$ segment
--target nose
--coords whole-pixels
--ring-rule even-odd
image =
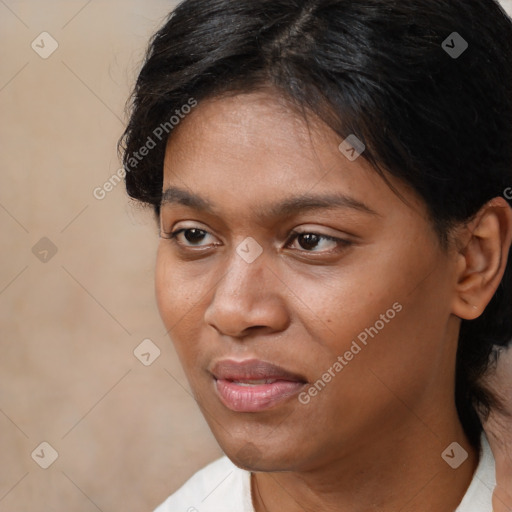
[[[226,271],[214,289],[212,298],[205,312],[204,318],[206,323],[216,329],[220,334],[236,338],[243,338],[257,329],[263,332],[278,332],[286,329],[289,323],[289,315],[283,295],[284,285],[273,271],[267,266],[264,254],[251,263],[247,263],[235,251],[230,260]]]

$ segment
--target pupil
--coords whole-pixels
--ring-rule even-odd
[[[185,237],[188,241],[192,243],[200,241],[204,236],[202,231],[197,229],[190,229],[185,232]]]
[[[300,240],[299,242],[302,247],[306,249],[311,249],[315,247],[318,243],[318,236],[314,234],[303,234],[305,235],[300,235]]]

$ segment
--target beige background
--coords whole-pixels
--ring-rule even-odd
[[[0,268],[0,512],[150,511],[201,466],[222,455],[195,404],[156,309],[153,287],[153,267],[158,236],[152,215],[129,204],[122,182],[101,201],[92,195],[119,167],[115,147],[124,125],[124,104],[139,67],[147,40],[176,3],[162,0],[114,0],[20,1],[0,0],[0,156],[0,215],[2,264]],[[161,356],[148,366],[141,364],[133,350],[147,337],[161,350]],[[42,52],[51,48],[48,36],[38,36],[45,30],[58,42],[58,49],[45,60],[30,47],[34,39]],[[47,470],[38,466],[50,458],[50,448],[38,446],[47,441],[59,455]],[[54,256],[44,240],[34,255],[32,248],[45,236],[58,248]]]

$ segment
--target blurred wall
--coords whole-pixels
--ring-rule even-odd
[[[192,397],[156,308],[153,285],[153,270],[158,234],[152,215],[130,205],[121,182],[100,201],[92,194],[120,167],[115,147],[124,125],[124,105],[139,68],[148,39],[176,3],[162,0],[108,0],[38,1],[0,1],[0,113],[1,168],[0,175],[0,249],[3,259],[0,268],[0,512],[150,511],[195,470],[221,454]],[[147,367],[133,353],[144,339],[150,339],[162,353]],[[143,345],[137,353],[146,364],[156,356],[155,347]],[[51,463],[54,449],[58,458],[46,470],[39,466]]]
[[[22,1],[0,0],[0,149],[0,249],[2,256],[0,271],[0,512],[150,511],[198,469],[221,454],[195,403],[156,309],[153,287],[153,270],[158,231],[151,215],[130,204],[121,183],[99,200],[93,194],[119,167],[115,147],[125,121],[123,107],[139,68],[147,40],[175,4],[165,0],[74,0]],[[505,3],[512,12],[512,0]]]

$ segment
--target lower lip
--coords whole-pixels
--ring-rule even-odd
[[[217,391],[223,404],[230,409],[237,412],[258,412],[269,408],[295,395],[306,385],[302,382],[278,380],[272,383],[247,386],[240,385],[234,382],[223,379],[216,379],[215,382]]]

